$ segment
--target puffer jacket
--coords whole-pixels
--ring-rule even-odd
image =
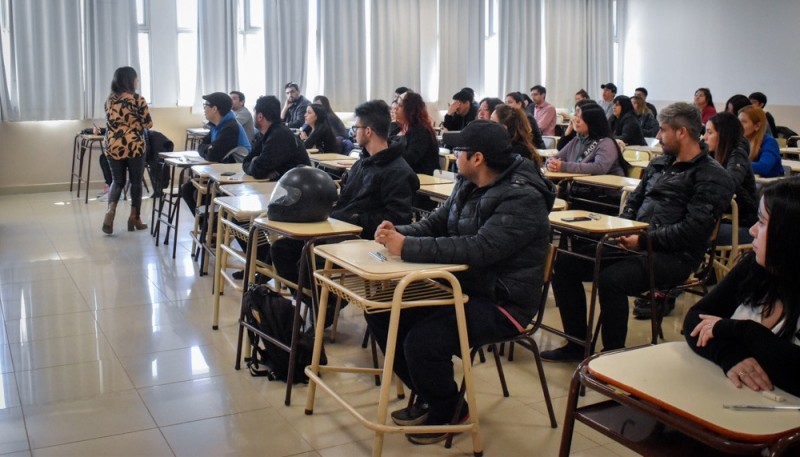
[[[412,200],[419,187],[419,179],[411,168],[402,157],[402,147],[396,144],[372,156],[364,149],[360,158],[347,173],[343,180],[344,184],[338,200],[331,213],[331,217],[358,225],[362,227],[361,238],[373,239],[375,231],[382,221],[387,220],[395,224],[408,224],[412,219]]]
[[[704,145],[702,152],[689,162],[675,162],[675,156],[666,154],[653,159],[643,173],[641,183],[630,195],[620,217],[650,223],[645,239],[640,238],[639,245],[645,247],[648,237],[652,242],[653,250],[680,254],[690,265],[698,265],[702,259],[715,224],[729,204],[734,192],[735,186],[732,178],[717,162],[708,155]]]
[[[460,177],[450,198],[427,218],[411,225],[397,227],[397,231],[406,236],[401,253],[403,261],[466,264],[470,269],[456,274],[465,293],[488,298],[504,308],[523,326],[529,322],[539,308],[544,262],[550,237],[549,213],[555,199],[555,189],[552,183],[543,177],[533,161],[518,157],[492,184],[480,188]]]
[[[610,126],[615,138],[623,141],[627,145],[634,145],[643,146],[647,144],[638,119],[633,112],[625,113],[620,119],[612,115]]]
[[[754,224],[757,219],[757,212],[758,200],[756,192],[755,178],[751,163],[749,159],[749,143],[743,138],[729,154],[724,164],[722,164],[731,176],[734,181],[736,187],[735,192],[735,199],[739,209],[739,223],[740,227],[748,227]]]

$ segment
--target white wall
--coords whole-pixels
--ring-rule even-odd
[[[622,48],[625,57],[620,93],[631,94],[636,86],[645,86],[649,92],[649,100],[659,106],[674,101],[690,101],[698,87],[710,87],[717,108],[721,109],[730,96],[739,93],[747,95],[755,91],[764,92],[768,98],[767,110],[774,113],[777,123],[800,131],[800,64],[798,26],[800,18],[800,0],[628,0],[624,3],[625,27]]]

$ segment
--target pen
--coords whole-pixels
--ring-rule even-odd
[[[772,410],[789,410],[800,411],[800,405],[759,405],[737,404],[724,404],[723,408],[727,409],[740,410],[765,411]]]
[[[384,255],[379,252],[375,251],[371,251],[370,254],[372,256],[379,261],[384,262],[388,260]]]

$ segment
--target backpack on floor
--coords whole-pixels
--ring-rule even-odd
[[[263,285],[251,284],[244,294],[245,321],[271,337],[289,346],[291,342],[294,313],[294,306],[291,301]],[[251,357],[246,362],[252,376],[266,376],[270,381],[277,380],[286,381],[288,377],[289,363],[289,353],[248,330],[248,335],[251,342]],[[314,341],[313,335],[302,331],[298,334],[297,351],[297,357],[294,372],[293,383],[302,382],[307,383],[308,379],[304,372],[305,367],[311,363]],[[324,365],[328,362],[323,349],[320,363]]]

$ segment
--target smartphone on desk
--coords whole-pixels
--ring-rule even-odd
[[[221,176],[233,176],[237,173],[236,172],[228,171],[229,172],[225,172],[221,173]]]
[[[592,220],[592,218],[587,216],[579,216],[575,217],[569,217],[561,218],[562,221],[567,222],[579,222],[588,221]]]

